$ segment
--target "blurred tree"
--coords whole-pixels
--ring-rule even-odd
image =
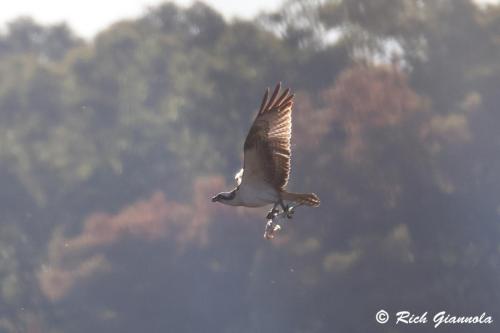
[[[378,309],[446,310],[452,313],[492,313],[494,318],[500,316],[499,261],[500,167],[499,100],[500,6],[478,7],[473,1],[387,0],[362,1],[358,0],[314,1],[290,0],[274,13],[262,13],[254,21],[224,20],[221,14],[201,2],[184,9],[169,2],[150,9],[140,18],[117,22],[86,43],[64,25],[44,26],[24,17],[11,23],[0,37],[0,180],[0,332],[135,332],[139,331],[278,332],[384,331],[372,318]],[[231,210],[212,205],[208,200],[212,192],[231,186],[232,174],[240,168],[242,144],[265,88],[281,80],[295,91],[292,187],[316,190],[324,202],[318,210],[301,210],[273,244],[261,240],[264,210]],[[457,328],[449,325],[442,330],[454,332]]]
[[[17,54],[31,54],[37,57],[42,61],[61,61],[67,52],[78,45],[82,45],[82,40],[74,35],[72,31],[67,26],[63,24],[46,27],[40,25],[29,18],[21,18],[7,24],[7,33],[0,40],[0,55]]]

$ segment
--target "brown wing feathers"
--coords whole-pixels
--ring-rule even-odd
[[[266,88],[266,90],[260,107],[257,116],[261,114],[264,110],[267,102],[267,100],[269,93],[269,88]]]
[[[266,112],[271,110],[276,107],[279,111],[292,106],[292,101],[294,94],[289,95],[290,90],[288,87],[277,100],[275,100],[278,94],[281,87],[281,82],[276,85],[276,86],[271,97],[268,102],[267,100],[269,95],[269,88],[267,88],[265,93],[257,116],[258,116]]]
[[[290,158],[291,152],[290,148],[291,128],[291,108],[293,104],[293,94],[289,95],[290,89],[287,89],[278,97],[279,92],[282,84],[278,82],[269,100],[269,89],[266,89],[259,111],[245,142],[245,151],[256,147],[261,157],[262,167],[266,168],[267,180],[273,184],[277,189],[282,189],[286,186],[290,172]]]

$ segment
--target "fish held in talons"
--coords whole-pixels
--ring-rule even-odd
[[[269,240],[274,239],[277,233],[281,230],[281,226],[277,224],[274,220],[275,219],[269,219],[265,227],[264,238]]]

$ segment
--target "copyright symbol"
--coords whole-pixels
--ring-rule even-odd
[[[389,319],[389,315],[387,311],[383,310],[381,310],[377,312],[375,318],[378,323],[383,324],[387,323]]]

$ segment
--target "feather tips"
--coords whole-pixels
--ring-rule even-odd
[[[260,107],[259,110],[258,114],[261,114],[265,109],[265,105],[266,107],[267,100],[269,93],[269,88],[266,88],[266,90]]]

